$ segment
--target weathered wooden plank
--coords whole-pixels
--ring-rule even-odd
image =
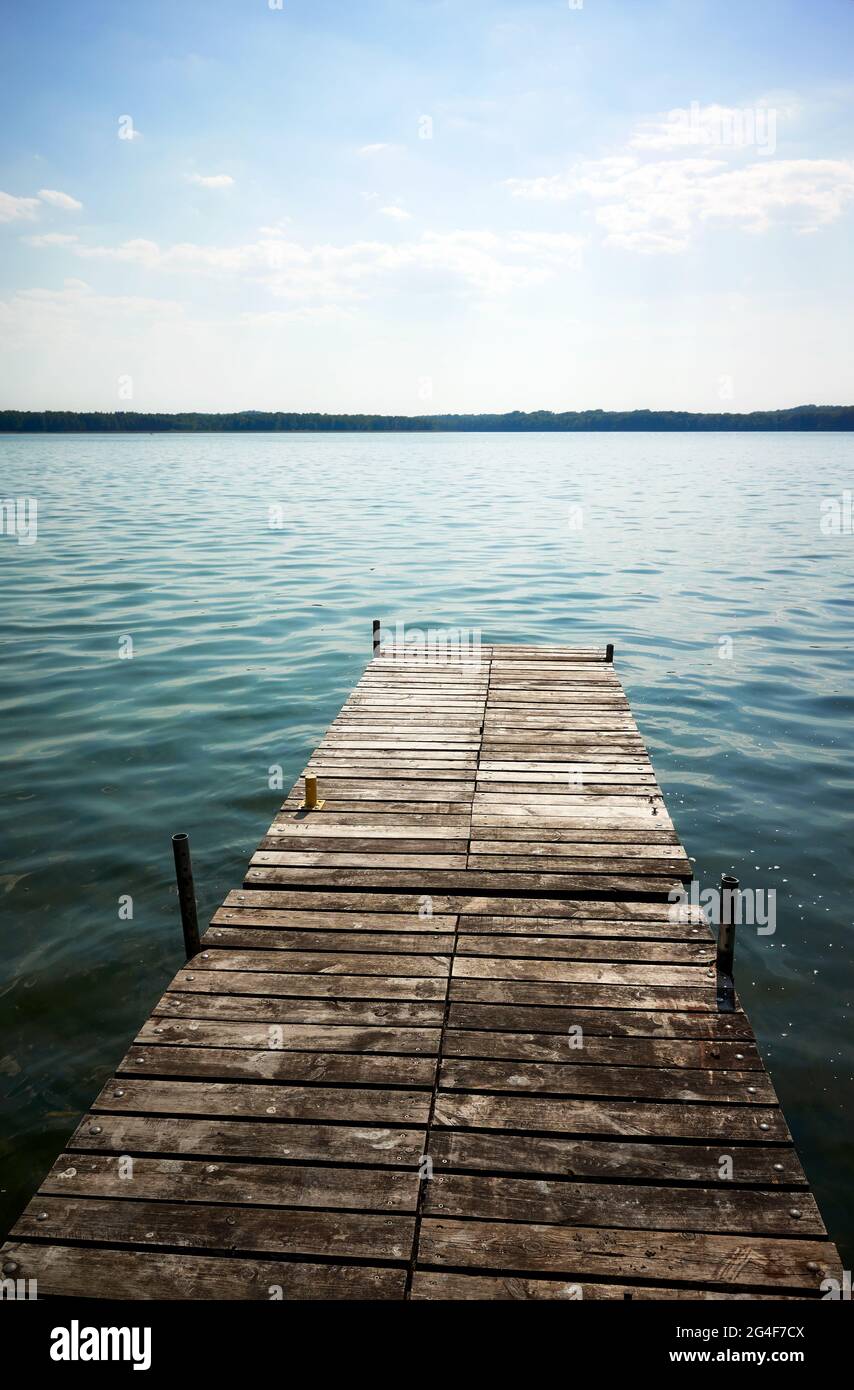
[[[589,939],[551,934],[544,936],[514,934],[506,937],[481,933],[473,935],[458,935],[457,940],[457,958],[474,956],[501,957],[523,959],[591,961],[654,962],[688,965],[708,965],[716,958],[713,944],[684,940],[644,941],[630,938],[608,937],[598,934]]]
[[[236,949],[257,949],[301,951],[322,950],[356,952],[391,952],[397,954],[419,955],[451,953],[455,939],[452,934],[427,933],[317,932],[303,931],[287,932],[268,927],[222,927],[210,930],[202,939],[202,945],[205,949],[221,947],[232,951]]]
[[[590,1139],[547,1138],[528,1133],[522,1135],[435,1128],[430,1135],[430,1151],[437,1171],[466,1170],[562,1177],[613,1179],[618,1181],[761,1185],[765,1187],[806,1187],[806,1178],[792,1145],[730,1143],[725,1155],[732,1162],[732,1178],[724,1180],[721,1145],[662,1142],[629,1143],[610,1138]]]
[[[610,1041],[625,1038],[651,1038],[698,1039],[745,1043],[739,1050],[747,1057],[755,1054],[752,1030],[743,1012],[724,1014],[695,1011],[669,1012],[663,1009],[595,1008],[478,1003],[451,1003],[448,1013],[448,1029],[496,1030],[507,1032],[568,1035],[570,1028],[580,1028],[587,1039],[599,1036]]]
[[[419,888],[423,891],[452,893],[470,887],[485,893],[562,892],[569,894],[591,893],[653,896],[660,898],[678,890],[680,880],[662,875],[559,873],[498,873],[468,869],[459,870],[403,869],[320,869],[258,865],[249,868],[244,879],[247,887],[270,884],[292,887],[310,883],[365,890],[388,888],[403,891]]]
[[[250,861],[251,866],[270,866],[286,868],[401,868],[409,870],[466,869],[468,855],[437,852],[416,854],[369,851],[310,851],[301,846],[276,845],[273,849],[262,849],[255,852]],[[644,861],[644,865],[637,872],[646,872],[646,863],[651,861]],[[659,872],[667,872],[666,867],[659,867],[655,861]]]
[[[599,962],[523,959],[500,957],[456,956],[452,969],[454,979],[484,979],[493,983],[501,979],[534,981],[550,983],[591,983],[621,985],[676,986],[684,988],[709,988],[714,980],[714,970],[699,964],[687,966],[654,964],[608,964]]]
[[[424,950],[431,939],[439,938],[437,950],[441,950],[447,937],[453,937],[456,917],[444,915],[418,917],[393,914],[317,913],[294,912],[245,907],[236,909],[220,909],[214,914],[211,927],[206,935],[211,941],[226,940],[226,932],[231,929],[258,930],[263,939],[272,940],[274,933],[286,931],[291,935],[309,940],[328,941],[371,937],[378,942],[392,942],[388,949],[396,949],[394,943],[397,937],[413,938],[418,935],[424,939]]]
[[[378,1167],[417,1168],[425,1149],[426,1129],[404,1129],[347,1124],[305,1124],[266,1120],[262,1122],[235,1119],[205,1120],[147,1114],[143,1116],[98,1113],[85,1116],[69,1143],[70,1167],[76,1163],[73,1153],[79,1150],[123,1154],[191,1155],[200,1158],[218,1158],[274,1160],[315,1164],[339,1163]]]
[[[654,902],[577,900],[523,897],[474,893],[432,895],[433,913],[472,916],[512,914],[521,917],[619,920],[661,920],[684,921],[702,925],[704,920],[698,909],[685,905]],[[362,913],[383,912],[409,914],[418,919],[423,906],[422,895],[411,892],[354,894],[346,891],[237,889],[227,895],[225,903],[228,908],[250,907]]]
[[[686,1188],[556,1180],[442,1174],[426,1185],[425,1212],[432,1216],[485,1219],[499,1221],[554,1223],[574,1227],[612,1227],[663,1231],[758,1234],[762,1235],[825,1236],[825,1230],[813,1198],[806,1192],[798,1193],[794,1207],[791,1193],[743,1189],[722,1185],[716,1189],[695,1186]]]
[[[344,1025],[274,1024],[198,1020],[176,1021],[153,1017],[143,1025],[136,1039],[137,1046],[168,1043],[213,1048],[291,1050],[327,1052],[386,1053],[394,1055],[434,1055],[438,1052],[441,1035],[441,1028],[349,1027]]]
[[[544,858],[558,865],[566,859],[577,861],[590,858],[603,861],[635,859],[660,861],[665,864],[679,862],[683,859],[678,846],[666,843],[645,844],[625,839],[613,840],[601,839],[597,842],[587,843],[583,839],[540,840],[532,838],[518,841],[498,840],[471,840],[470,855],[475,867],[482,867],[481,860],[495,856],[514,867],[519,859]],[[610,832],[600,831],[599,835],[603,837]],[[625,836],[628,832],[615,832]]]
[[[693,1232],[647,1232],[586,1228],[568,1229],[553,1225],[504,1222],[469,1222],[429,1218],[422,1223],[420,1243],[421,1264],[538,1273],[654,1279],[764,1289],[804,1289],[814,1294],[824,1278],[839,1277],[841,1265],[832,1245],[824,1241],[697,1234]]]
[[[790,1142],[791,1138],[781,1111],[775,1106],[732,1106],[728,1104],[630,1101],[550,1098],[522,1095],[494,1095],[440,1092],[436,1098],[435,1123],[441,1127],[505,1130],[518,1132],[567,1133],[611,1136],[619,1138],[683,1139],[732,1142]]]
[[[708,927],[694,925],[688,922],[668,921],[663,913],[660,921],[645,919],[638,920],[594,918],[590,920],[576,917],[565,919],[557,918],[465,916],[460,919],[468,954],[480,953],[474,944],[475,938],[482,937],[505,944],[493,954],[513,954],[513,940],[524,941],[531,938],[544,944],[547,939],[565,942],[569,950],[573,944],[591,938],[624,942],[636,941],[657,942],[691,942],[709,947],[713,941]],[[524,944],[518,954],[527,954]]]
[[[675,1039],[585,1036],[582,1025],[576,1023],[567,1034],[479,1031],[450,1028],[446,1033],[443,1049],[445,1057],[558,1062],[571,1062],[575,1065],[596,1064],[614,1066],[666,1068],[683,1067],[698,1069],[728,1069],[740,1072],[762,1070],[762,1063],[754,1043]]]
[[[372,1088],[336,1088],[329,1086],[275,1086],[231,1082],[167,1081],[121,1077],[107,1082],[93,1104],[92,1110],[148,1114],[290,1120],[309,1122],[347,1122],[374,1126],[390,1124],[426,1124],[430,1109],[430,1093],[425,1091]]]
[[[453,1002],[495,1003],[516,1005],[559,1006],[575,1005],[579,1008],[593,1009],[600,1007],[677,1011],[699,1010],[717,1014],[716,990],[711,983],[705,988],[668,986],[655,982],[655,976],[642,988],[629,984],[576,982],[546,983],[538,980],[526,981],[478,978],[466,979],[457,976],[450,981],[449,996]]]
[[[68,1153],[61,1155],[44,1180],[39,1193],[66,1198],[131,1198],[135,1201],[173,1201],[238,1204],[242,1206],[291,1207],[369,1211],[411,1212],[416,1208],[419,1185],[418,1172],[295,1165],[217,1162],[141,1157],[118,1156]]]
[[[661,1066],[599,1065],[592,1063],[543,1063],[524,1060],[492,1060],[449,1057],[443,1061],[440,1071],[440,1088],[450,1090],[527,1093],[549,1095],[638,1097],[666,1101],[714,1101],[721,1104],[742,1105],[774,1104],[776,1097],[770,1079],[761,1071],[708,1070]]]
[[[167,992],[152,1011],[152,1019],[164,1018],[242,1020],[255,1023],[282,1024],[344,1025],[351,1027],[395,1027],[440,1028],[444,1017],[443,1001],[426,1002],[331,999],[309,999],[219,994],[212,995],[200,994],[189,995]]]
[[[649,1284],[599,1283],[586,1279],[529,1278],[513,1274],[498,1276],[484,1276],[466,1273],[446,1273],[418,1269],[413,1277],[411,1300],[454,1301],[503,1301],[536,1300],[591,1301],[632,1299],[636,1301],[683,1300],[752,1301],[786,1301],[806,1297],[803,1293],[797,1295],[749,1293]]]
[[[154,1251],[109,1249],[11,1242],[2,1247],[2,1262],[16,1265],[15,1278],[36,1280],[41,1297],[77,1297],[83,1289],[87,1298],[114,1300],[158,1300],[167,1295],[170,1300],[228,1301],[249,1300],[399,1300],[403,1298],[406,1276],[405,1269],[274,1260],[232,1259],[183,1253],[178,1255]]]
[[[235,969],[227,971],[200,970],[193,969],[179,972],[171,986],[173,990],[186,992],[188,996],[203,993],[263,996],[268,998],[291,997],[299,999],[392,1001],[397,1000],[438,1000],[446,998],[447,979],[440,977],[341,974],[308,974]],[[236,959],[246,953],[234,953]]]
[[[310,974],[438,977],[443,978],[449,973],[449,958],[436,951],[431,954],[399,955],[386,950],[382,952],[304,951],[231,951],[217,947],[193,959],[193,971],[229,972],[234,970]]]
[[[262,1080],[296,1084],[307,1082],[339,1085],[432,1086],[437,1062],[432,1058],[340,1054],[335,1052],[268,1050],[160,1045],[154,1046],[149,1043],[142,1049],[134,1047],[116,1068],[119,1076],[136,1076]]]
[[[662,859],[652,858],[625,858],[618,856],[595,858],[588,856],[575,858],[567,856],[537,859],[533,865],[537,872],[551,876],[566,874],[580,876],[597,875],[612,879],[617,876],[646,878],[660,876],[669,880],[690,878],[693,872],[687,857]],[[527,856],[506,856],[470,854],[466,866],[471,874],[497,873],[525,874],[530,865]],[[436,867],[453,867],[437,863]]]
[[[36,1205],[43,1216],[39,1220],[33,1203],[23,1214],[12,1232],[13,1239],[39,1238],[43,1240],[96,1242],[115,1245],[153,1246],[230,1252],[263,1253],[402,1261],[409,1259],[414,1231],[414,1217],[398,1215],[290,1209],[255,1208],[248,1206],[53,1197],[39,1195]]]

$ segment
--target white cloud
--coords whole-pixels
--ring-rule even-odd
[[[412,214],[399,206],[393,205],[389,205],[378,209],[382,214],[394,220],[402,221],[411,220]]]
[[[785,223],[799,232],[811,232],[839,218],[854,197],[854,160],[752,158],[750,162],[734,165],[722,156],[644,160],[634,153],[577,164],[564,173],[546,177],[507,179],[506,185],[515,197],[543,201],[589,201],[608,244],[643,252],[682,252],[701,228],[717,221],[754,233],[766,231],[776,223]]]
[[[47,233],[29,236],[22,239],[29,245],[39,249],[60,246],[67,246],[76,243],[79,239],[75,234],[57,233]]]
[[[378,143],[367,144],[359,148],[357,152],[360,156],[369,157],[385,153],[393,152],[398,150],[402,147],[391,143],[377,142]]]
[[[252,327],[276,327],[280,325],[297,322],[310,323],[336,323],[351,317],[350,311],[338,305],[329,304],[325,305],[301,306],[286,310],[248,311],[241,315],[241,322]]]
[[[66,193],[57,190],[41,189],[37,195],[40,200],[50,205],[66,211],[80,211],[83,206],[81,202]]]
[[[17,291],[6,300],[0,300],[0,332],[13,346],[16,333],[37,335],[79,331],[82,324],[97,322],[112,324],[118,319],[143,315],[152,320],[180,318],[185,311],[178,301],[140,296],[111,296],[98,294],[83,279],[66,279],[61,289],[35,288]]]
[[[417,239],[394,244],[373,240],[340,245],[305,245],[280,234],[239,246],[217,246],[181,243],[165,247],[144,238],[132,239],[116,247],[94,246],[76,242],[68,248],[79,258],[133,264],[155,271],[205,274],[220,277],[239,276],[258,283],[275,297],[316,304],[362,299],[385,283],[405,279],[444,281],[447,287],[491,296],[538,284],[579,265],[583,239],[569,234],[513,232],[501,235],[485,231],[460,231],[444,233],[427,232]]]
[[[290,216],[285,215],[281,217],[273,224],[260,226],[258,230],[261,235],[266,238],[271,237],[275,238],[281,235],[287,231],[293,220]]]
[[[720,151],[752,148],[763,154],[773,154],[776,149],[778,119],[794,114],[791,106],[782,108],[766,103],[743,107],[735,107],[712,104],[704,107],[693,101],[689,108],[678,108],[639,123],[629,139],[629,148],[661,152],[714,147]]]
[[[194,173],[188,176],[190,182],[209,189],[220,189],[233,186],[235,181],[232,176],[225,174],[220,174],[204,176],[197,173]]]
[[[38,199],[25,197],[19,197],[0,191],[0,222],[9,222],[17,220],[31,220],[35,217],[39,207]]]

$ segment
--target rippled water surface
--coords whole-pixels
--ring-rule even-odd
[[[38,540],[33,546],[0,536],[2,916],[2,1223],[9,1226],[181,961],[181,936],[172,884],[170,833],[191,832],[201,912],[208,914],[234,885],[278,804],[266,777],[277,762],[291,781],[359,675],[369,651],[371,619],[481,628],[485,642],[616,642],[617,662],[675,820],[704,887],[731,870],[748,886],[777,892],[777,933],[740,930],[736,977],[828,1225],[850,1261],[854,1250],[852,1202],[852,807],[851,731],[854,708],[854,535],[821,533],[821,502],[853,485],[852,444],[846,435],[478,435],[34,437],[0,439],[0,495],[38,499]],[[118,918],[121,896],[133,898],[133,920]],[[569,509],[581,507],[584,525],[572,530]]]

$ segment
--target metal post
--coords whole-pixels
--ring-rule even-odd
[[[731,875],[722,875],[721,882],[720,909],[720,919],[716,959],[717,995],[717,1004],[720,1012],[735,1012],[734,957],[736,915],[736,907],[739,891],[739,881]]]
[[[613,663],[614,655],[614,645],[610,642],[606,647],[606,655],[605,657],[606,663]]]
[[[317,780],[315,776],[310,775],[306,775],[304,779],[305,787],[305,794],[304,805],[306,809],[316,809],[318,803],[317,790]]]
[[[172,835],[172,840],[185,949],[188,960],[199,953],[200,945],[195,894],[188,836],[185,832]]]
[[[379,653],[380,645],[380,633],[381,627],[380,620],[373,620],[373,655],[375,656]]]

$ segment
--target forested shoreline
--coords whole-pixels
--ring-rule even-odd
[[[0,433],[286,432],[370,432],[561,431],[777,431],[854,430],[854,406],[825,406],[805,405],[789,409],[743,413],[632,410],[624,411],[523,412],[403,416],[247,411],[232,413],[183,412],[179,413],[36,411],[0,410]]]

